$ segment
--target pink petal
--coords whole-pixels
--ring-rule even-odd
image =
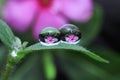
[[[61,1],[59,0],[53,0],[53,2],[50,8],[50,11],[54,14],[59,13],[60,7],[61,9]]]
[[[90,0],[61,0],[61,8],[62,6],[61,10],[63,14],[72,20],[79,21],[80,22],[84,22],[88,21],[91,17],[93,12],[93,6],[92,2],[94,1]]]
[[[55,42],[55,39],[52,37],[47,37],[49,38],[45,39],[45,42],[50,44]]]
[[[78,40],[78,37],[75,36],[74,39],[77,40]]]
[[[68,43],[70,39],[69,37],[68,37],[65,38]]]
[[[24,1],[24,0],[19,1],[17,0],[10,0],[12,1],[8,1],[4,7],[3,10],[3,18],[13,29],[17,31],[22,32],[26,31],[29,27],[36,11],[37,9],[37,5],[35,1],[31,0],[32,1],[28,0]]]
[[[33,27],[33,34],[34,38],[38,40],[38,36],[41,30],[46,27],[53,27],[58,28],[64,24],[68,23],[67,22],[67,20],[61,16],[56,14],[52,14],[51,12],[47,11],[42,11],[39,16],[39,18],[37,22],[35,27]]]

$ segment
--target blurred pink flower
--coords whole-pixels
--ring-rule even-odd
[[[39,32],[45,27],[48,26],[53,26],[57,28],[61,27],[60,26],[69,22],[69,20],[71,20],[79,22],[87,22],[90,18],[92,16],[93,10],[92,0],[8,0],[5,5],[3,9],[3,18],[13,29],[22,33],[26,31],[32,25],[33,36],[37,39],[38,37]]]

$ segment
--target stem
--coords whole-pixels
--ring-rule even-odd
[[[7,63],[5,71],[4,71],[2,76],[0,80],[8,80],[10,74],[12,69],[13,69],[13,65],[12,65],[8,63]]]
[[[46,51],[43,56],[44,66],[45,71],[45,75],[47,79],[48,80],[55,80],[56,74],[56,68],[53,61],[53,56],[51,52],[47,51]]]

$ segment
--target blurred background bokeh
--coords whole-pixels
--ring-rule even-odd
[[[100,63],[95,61],[84,55],[80,54],[73,54],[78,52],[70,51],[63,51],[61,50],[57,51],[57,53],[54,51],[50,51],[53,52],[54,60],[57,70],[57,75],[56,80],[120,80],[120,46],[119,48],[120,42],[120,16],[120,1],[118,0],[95,0],[93,1],[94,9],[93,15],[92,17],[89,21],[84,23],[80,23],[75,21],[72,21],[70,22],[80,27],[82,33],[82,37],[81,41],[79,45],[81,45],[85,47],[95,53],[110,61],[110,63],[108,64]],[[41,52],[36,52],[36,54],[32,53],[31,54],[26,56],[16,67],[13,71],[13,75],[11,75],[10,80],[45,80],[43,61],[43,59],[42,54],[38,54]],[[5,64],[7,56],[7,49],[0,41],[0,73],[2,73],[4,68],[5,68]],[[24,40],[29,41],[29,45],[35,43],[36,43],[31,35],[32,35],[31,30],[28,30],[26,33],[22,34],[16,32],[18,31],[13,30],[15,34],[15,35],[19,36],[24,42]],[[2,12],[2,7],[4,4],[4,0],[0,0],[0,19],[3,19]]]

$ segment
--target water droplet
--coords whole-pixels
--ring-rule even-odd
[[[61,42],[63,43],[72,44],[76,44],[80,42],[81,37],[81,33],[80,29],[76,26],[72,24],[67,24],[63,25],[60,29],[61,35]]]
[[[55,28],[51,27],[47,27],[41,31],[39,35],[39,40],[42,45],[49,46],[58,45],[60,42],[60,31]]]

